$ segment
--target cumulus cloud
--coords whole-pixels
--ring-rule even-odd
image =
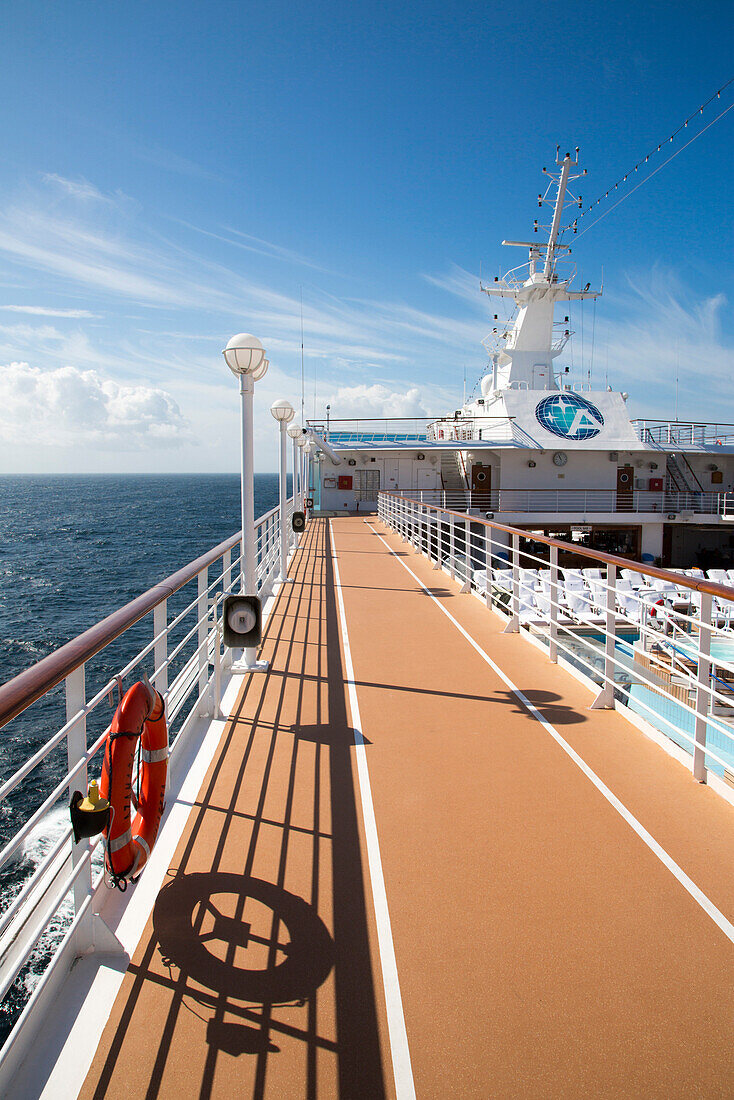
[[[0,367],[0,441],[13,444],[34,444],[64,446],[95,446],[120,450],[138,450],[192,442],[190,427],[173,398],[163,390],[144,385],[122,385],[91,370],[80,370],[72,365],[44,371],[25,362],[14,362]]]
[[[357,385],[338,388],[327,400],[333,411],[333,415],[341,419],[357,418],[366,419],[392,417],[404,418],[427,417],[429,413],[422,403],[421,390],[417,387],[411,387],[405,392],[397,392],[379,383],[368,385]]]

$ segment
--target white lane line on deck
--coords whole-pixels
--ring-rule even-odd
[[[396,559],[482,658],[495,672],[527,710],[546,730],[653,853],[673,875],[694,900],[721,930],[730,941],[734,944],[734,927],[709,898],[691,879],[573,748],[462,626],[394,551],[369,522],[365,520],[366,525],[384,544],[390,554]]]
[[[334,571],[345,661],[345,667],[354,736],[361,803],[384,989],[385,993],[387,1019],[397,1100],[415,1100],[415,1090],[387,899],[379,846],[376,821],[355,681],[343,596],[331,522],[329,521]]]

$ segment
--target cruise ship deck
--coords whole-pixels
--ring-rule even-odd
[[[83,1097],[431,1097],[730,1096],[733,1072],[734,810],[616,712],[591,709],[588,689],[515,634],[502,633],[504,623],[372,517],[349,516],[310,522],[267,625],[262,654],[271,664],[267,674],[246,675],[143,936],[128,969],[83,1089]]]

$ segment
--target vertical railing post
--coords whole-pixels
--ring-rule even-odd
[[[223,591],[225,595],[231,586],[232,582],[232,553],[230,549],[223,554]]]
[[[208,642],[209,626],[207,592],[208,582],[208,568],[204,568],[197,575],[198,588],[197,611],[198,629],[197,633],[199,674],[198,679],[198,700],[200,713],[204,713],[208,678],[208,667],[209,663],[208,652]]]
[[[222,716],[221,707],[221,698],[222,694],[221,687],[222,656],[221,645],[221,630],[215,603],[214,612],[214,669],[213,692],[213,701],[212,714],[215,719]]]
[[[494,588],[494,543],[493,528],[490,526],[485,529],[487,533],[487,541],[485,545],[486,571],[486,604],[489,609],[492,604],[492,596]]]
[[[485,566],[485,604],[487,609],[491,609],[491,556],[492,536],[490,527],[484,526],[482,527],[484,543],[483,548]]]
[[[153,685],[164,698],[168,688],[168,677],[167,654],[168,645],[167,630],[167,600],[165,599],[153,609],[153,631],[155,640],[154,647],[154,670]]]
[[[550,548],[550,622],[549,657],[551,662],[557,663],[558,614],[559,608],[558,563],[558,547],[553,544]]]
[[[614,708],[614,679],[616,632],[616,565],[607,564],[607,583],[605,607],[605,640],[604,681],[598,694],[591,705],[591,709]]]
[[[519,609],[520,611],[520,596],[519,589],[520,585],[519,566],[519,534],[512,534],[512,582],[511,615],[510,620],[504,628],[503,633],[519,632],[520,626]]]
[[[441,554],[442,532],[442,514],[437,507],[434,512],[435,522],[436,538],[435,542],[436,550],[436,556],[433,568],[438,571],[441,567]]]
[[[695,744],[693,758],[693,776],[700,782],[704,782],[706,777],[705,760],[705,750],[707,734],[707,719],[710,697],[710,672],[711,668],[710,653],[711,648],[712,596],[708,593],[701,593],[701,601],[699,625],[699,636],[695,709]]]
[[[83,662],[65,678],[65,697],[66,717],[67,723],[86,706],[85,666]],[[86,717],[81,717],[67,732],[67,761],[69,770],[75,767],[84,756],[87,750]],[[92,880],[91,859],[77,877],[73,886],[74,910],[76,915],[92,892]],[[86,952],[93,944],[92,913],[91,906],[76,932],[76,952],[80,955]],[[83,766],[68,787],[70,798],[77,789],[86,795],[88,787],[87,767]],[[83,839],[74,844],[72,837],[72,867],[76,867],[89,851],[89,840]]]
[[[455,578],[455,525],[454,516],[450,514],[449,519],[449,572],[451,579]]]

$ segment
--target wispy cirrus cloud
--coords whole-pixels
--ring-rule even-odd
[[[72,180],[54,173],[43,173],[42,177],[45,182],[57,188],[67,196],[75,200],[83,202],[108,202],[112,201],[109,196],[104,195],[98,188],[85,179]]]
[[[721,294],[702,296],[685,284],[672,269],[657,264],[651,271],[627,273],[626,288],[621,291],[606,291],[603,299],[604,319],[597,324],[594,348],[593,377],[598,385],[601,372],[614,388],[629,390],[629,406],[634,415],[667,417],[675,415],[678,390],[677,410],[681,418],[705,420],[734,418],[734,395],[730,384],[734,353],[731,339],[723,333],[722,319],[727,299]],[[591,367],[592,347],[587,319],[584,371]],[[581,351],[579,316],[577,311],[573,319],[577,331],[574,341],[576,357]]]
[[[176,218],[177,223],[201,235],[251,253],[297,265],[325,273],[331,273],[328,269],[294,250],[258,238],[229,227],[224,227],[224,232],[218,233]]]
[[[221,342],[228,332],[245,326],[256,330],[284,367],[299,375],[302,313],[310,389],[330,385],[329,380],[360,374],[381,385],[399,370],[404,393],[416,382],[416,369],[422,383],[432,374],[445,376],[456,356],[484,359],[479,345],[487,321],[418,309],[404,302],[347,297],[340,281],[338,294],[308,286],[303,301],[256,277],[257,264],[248,264],[245,271],[147,229],[140,210],[124,197],[107,196],[105,202],[92,202],[82,186],[78,194],[66,187],[64,203],[50,203],[41,195],[25,194],[22,200],[0,206],[0,248],[7,260],[43,286],[44,277],[51,292],[82,295],[94,308],[11,306],[9,312],[80,321],[103,318],[116,335],[105,334],[104,323],[92,332],[79,327],[68,333],[45,326],[0,326],[0,354],[7,360],[44,356],[44,362],[81,368],[95,366],[140,380],[155,369],[155,377],[217,377]],[[298,252],[228,227],[238,251],[280,259],[285,264],[318,267]],[[113,297],[155,312],[128,319],[121,329],[119,313],[109,303]],[[205,231],[204,238],[220,237]],[[164,325],[155,323],[165,313]]]
[[[101,316],[85,309],[69,309],[40,306],[18,305],[7,304],[9,305],[0,305],[0,310],[8,312],[31,315],[58,318],[81,319],[91,319]]]

